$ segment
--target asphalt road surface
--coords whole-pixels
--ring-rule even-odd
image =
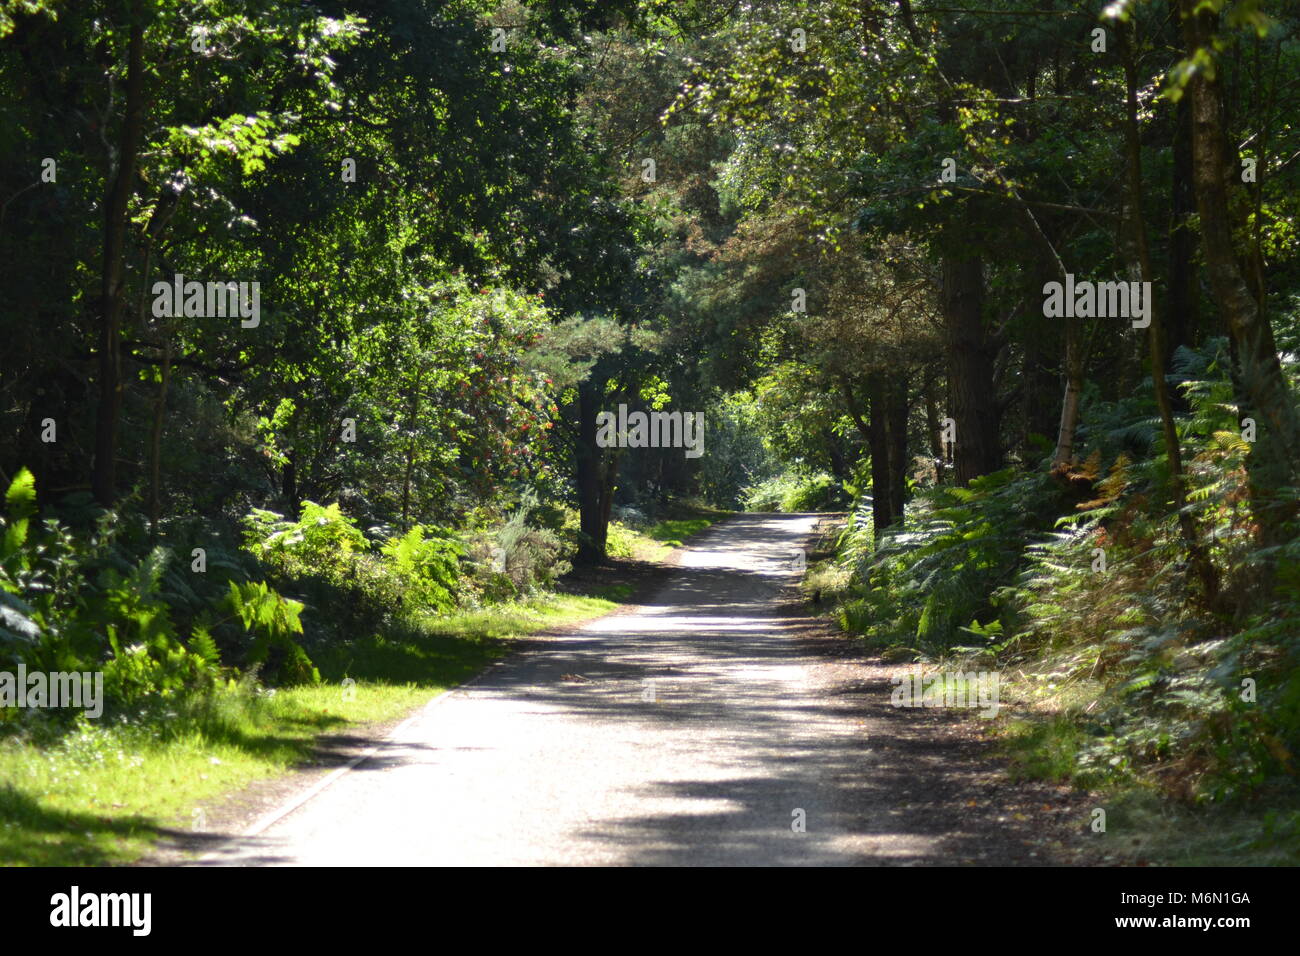
[[[500,662],[477,680],[434,701],[366,760],[258,835],[232,839],[202,860],[215,865],[770,865],[940,862],[943,827],[906,826],[904,819],[913,769],[898,763],[881,767],[872,748],[877,727],[818,674],[825,657],[799,635],[809,620],[791,612],[794,550],[806,545],[816,517],[801,515],[741,515],[694,537],[669,582],[647,604],[545,640]]]

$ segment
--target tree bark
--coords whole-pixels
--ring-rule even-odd
[[[162,364],[160,370],[160,382],[155,402],[150,441],[150,481],[149,504],[150,528],[151,539],[156,539],[161,509],[161,471],[162,437],[164,428],[167,397],[170,381],[171,358],[173,349],[171,324],[169,319],[163,326],[164,342]]]
[[[1077,427],[1081,395],[1084,381],[1084,349],[1080,319],[1068,316],[1065,320],[1065,390],[1059,426],[1057,443],[1052,462],[1053,472],[1068,467],[1074,457],[1074,440]]]
[[[296,452],[292,450],[289,454],[289,459],[282,468],[281,477],[281,495],[285,502],[286,516],[291,520],[297,520],[300,510],[296,465],[294,459]]]
[[[596,416],[600,412],[605,383],[604,379],[588,379],[579,386],[578,408],[579,424],[576,451],[576,482],[579,500],[580,539],[577,560],[589,564],[602,562],[606,558],[607,532],[611,501],[612,482],[605,474],[605,453],[597,444],[597,429]]]
[[[1258,438],[1247,460],[1252,506],[1263,542],[1274,542],[1283,523],[1295,514],[1295,503],[1276,498],[1277,489],[1295,484],[1300,463],[1300,419],[1293,395],[1281,368],[1271,325],[1252,291],[1246,273],[1233,248],[1234,221],[1230,212],[1228,182],[1236,173],[1230,164],[1220,84],[1198,69],[1187,83],[1192,125],[1192,170],[1200,219],[1201,245],[1210,287],[1235,349],[1242,415],[1257,418]],[[1178,0],[1188,56],[1200,49],[1210,49],[1219,16],[1207,11],[1196,13],[1197,0]]]
[[[867,389],[868,409],[868,435],[871,458],[873,532],[875,544],[879,546],[885,532],[894,522],[892,503],[894,495],[891,487],[892,471],[890,464],[887,418],[887,390],[884,376],[876,371],[868,377]]]
[[[926,381],[924,392],[927,436],[930,444],[930,452],[934,463],[936,484],[941,484],[945,479],[945,471],[948,464],[946,452],[942,438],[942,430],[939,411],[940,405],[935,378]]]
[[[118,422],[122,398],[120,331],[126,305],[125,258],[129,201],[133,195],[144,116],[143,12],[139,3],[132,3],[129,8],[131,23],[128,42],[128,63],[125,110],[116,171],[110,169],[109,185],[105,201],[105,226],[102,264],[98,345],[99,395],[96,424],[95,455],[91,484],[96,500],[105,507],[112,506],[116,497],[116,461],[118,438]]]
[[[956,424],[955,469],[957,482],[964,484],[1001,466],[1001,457],[992,349],[984,326],[983,309],[984,290],[981,260],[977,257],[959,257],[950,254],[944,257],[942,265],[942,311],[945,327],[953,402],[953,418]]]
[[[1166,342],[1165,367],[1169,368],[1173,353],[1179,346],[1193,346],[1200,340],[1196,270],[1194,261],[1195,241],[1190,219],[1195,212],[1195,197],[1192,185],[1192,136],[1188,101],[1184,96],[1175,107],[1175,125],[1173,137],[1173,157],[1174,163],[1168,247],[1168,307],[1165,311],[1166,327]],[[1182,411],[1186,411],[1186,401],[1176,392],[1173,396],[1175,407]]]
[[[895,499],[890,453],[889,429],[887,419],[887,388],[884,375],[879,372],[868,373],[866,381],[866,408],[859,400],[847,375],[840,378],[848,412],[859,432],[867,442],[871,466],[871,485],[873,537],[878,546],[885,530],[895,522],[892,504]]]
[[[908,380],[905,374],[892,375],[887,386],[886,422],[890,476],[889,484],[890,494],[889,505],[891,524],[902,524],[905,511],[906,483],[908,468],[907,434],[908,412]]]
[[[1217,606],[1219,599],[1218,573],[1201,541],[1192,516],[1187,510],[1186,480],[1181,454],[1181,448],[1166,376],[1167,351],[1164,338],[1162,312],[1153,301],[1147,301],[1149,355],[1154,394],[1160,416],[1169,470],[1169,490],[1192,570],[1200,581],[1209,606]],[[1126,81],[1125,121],[1124,125],[1126,168],[1126,221],[1130,230],[1130,239],[1127,243],[1138,279],[1145,283],[1154,283],[1153,271],[1143,204],[1141,141],[1138,117],[1138,76],[1136,56],[1136,25],[1132,21],[1120,25],[1119,36]]]
[[[1020,397],[1023,428],[1021,439],[1026,461],[1034,446],[1036,435],[1044,443],[1049,442],[1059,423],[1056,413],[1056,404],[1059,399],[1062,367],[1060,335],[1056,329],[1048,329],[1041,313],[1041,297],[1038,293],[1046,283],[1057,278],[1054,264],[1040,258],[1034,286],[1029,297],[1030,303],[1029,327],[1032,331],[1025,339],[1023,385]]]
[[[163,339],[159,389],[156,397],[150,439],[150,465],[149,512],[151,541],[157,538],[161,507],[161,465],[162,441],[173,354],[173,317],[166,317],[159,327]],[[145,309],[146,291],[149,287],[154,242],[162,236],[179,203],[179,192],[174,189],[165,189],[160,196],[145,232],[144,257],[137,311],[137,320],[143,329],[147,324]]]
[[[417,446],[419,399],[420,382],[412,383],[409,406],[407,425],[409,435],[404,466],[402,498],[402,529],[405,533],[410,530],[410,500]]]

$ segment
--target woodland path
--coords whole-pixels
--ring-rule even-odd
[[[790,552],[808,542],[815,515],[737,515],[691,540],[669,582],[646,604],[528,644],[472,682],[437,699],[383,742],[376,753],[258,835],[230,840],[201,860],[207,865],[464,865],[561,864],[725,865],[1047,863],[1042,836],[1074,809],[1053,788],[1008,788],[992,765],[985,746],[959,730],[969,719],[889,708],[889,667],[843,656],[847,643],[797,606]],[[802,811],[805,832],[795,832],[796,811]]]

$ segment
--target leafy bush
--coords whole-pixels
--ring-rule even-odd
[[[256,508],[245,518],[246,544],[249,550],[260,559],[290,572],[308,569],[345,572],[351,570],[354,556],[369,550],[369,542],[351,519],[343,515],[338,503],[322,506],[310,501],[302,501],[302,517],[297,521],[287,521],[277,513]]]
[[[635,556],[637,547],[638,535],[634,528],[620,521],[611,521],[607,530],[606,552],[613,557],[631,558]]]
[[[1077,487],[1070,498],[1046,474],[1008,470],[977,479],[967,488],[940,488],[921,494],[909,507],[905,526],[873,549],[867,501],[859,502],[839,545],[838,559],[855,580],[838,612],[844,628],[881,643],[935,655],[978,648],[1040,688],[1051,686],[1055,723],[1021,741],[1059,772],[1086,786],[1139,776],[1166,793],[1190,800],[1239,799],[1276,785],[1294,786],[1295,755],[1300,747],[1300,526],[1272,546],[1259,545],[1251,512],[1247,457],[1225,344],[1214,340],[1198,351],[1179,350],[1175,377],[1191,408],[1177,423],[1187,465],[1188,514],[1220,577],[1220,597],[1211,604],[1192,573],[1182,529],[1168,502],[1168,463],[1149,397],[1085,405],[1080,429],[1086,461],[1074,463],[1068,476]],[[1069,746],[1049,756],[1044,748],[1068,738]]]
[[[302,603],[282,597],[264,582],[231,583],[227,603],[229,610],[240,619],[246,629],[254,638],[247,659],[248,663],[260,669],[266,667],[273,654],[280,657],[271,670],[285,683],[319,683],[320,675],[304,651],[292,638],[304,631],[299,617],[303,609]]]
[[[779,511],[789,513],[834,510],[844,506],[847,500],[844,488],[830,475],[821,472],[812,474],[785,473],[765,480],[744,490],[744,505],[746,511]]]
[[[286,662],[285,679],[309,679],[315,669],[293,636],[299,632],[296,602],[288,602],[264,583],[230,582],[230,592],[218,590],[224,576],[189,575],[194,581],[179,594],[166,589],[169,581],[180,582],[171,550],[158,546],[136,559],[118,543],[119,520],[113,512],[101,512],[90,531],[75,533],[52,517],[34,528],[35,489],[31,474],[23,469],[11,484],[6,496],[7,516],[0,523],[0,662],[45,671],[103,671],[106,703],[117,707],[209,688],[226,676],[214,632],[223,633],[231,647],[240,647],[228,627],[239,618],[252,638],[235,664],[265,666],[273,655],[277,658],[270,672],[280,675],[279,659]],[[25,711],[5,709],[0,720],[21,720]]]
[[[844,623],[883,644],[904,644],[935,654],[972,641],[972,631],[999,618],[991,597],[996,589],[1011,582],[1023,559],[1023,548],[1047,519],[1055,494],[1046,476],[1020,474],[1010,469],[978,478],[967,488],[939,487],[920,494],[908,511],[906,528],[886,535],[878,551],[871,550],[871,525],[857,508],[853,524],[841,540],[841,560],[849,562],[860,583],[845,614]]]
[[[246,550],[267,566],[278,586],[301,596],[312,623],[312,638],[319,643],[348,640],[358,635],[381,628],[398,618],[403,610],[403,581],[384,558],[371,553],[371,544],[349,516],[344,515],[337,503],[325,506],[304,500],[301,519],[293,522],[274,512],[254,509],[244,520]]]
[[[532,593],[542,588],[553,586],[556,580],[572,568],[567,556],[571,547],[560,534],[550,529],[530,525],[528,519],[536,506],[536,497],[526,496],[509,519],[494,530],[477,535],[472,541],[469,549],[476,585],[483,601],[498,601]]]
[[[832,510],[842,506],[845,502],[843,489],[835,479],[823,473],[810,476],[797,484],[783,495],[780,508],[787,513]]]
[[[402,602],[409,609],[422,609],[440,612],[450,610],[457,605],[460,574],[460,559],[467,554],[466,549],[452,532],[445,529],[417,525],[402,536],[389,539],[383,546],[383,553],[402,586]]]

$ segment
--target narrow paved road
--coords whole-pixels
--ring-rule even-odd
[[[939,844],[951,820],[936,828],[901,825],[916,770],[902,753],[882,776],[871,748],[875,727],[843,692],[832,693],[815,673],[825,659],[797,635],[802,618],[779,609],[791,599],[791,550],[805,545],[815,518],[797,515],[747,515],[733,518],[695,538],[669,583],[645,607],[604,618],[502,661],[477,681],[432,703],[374,755],[258,836],[232,840],[204,860],[225,865],[822,864],[941,861]]]

